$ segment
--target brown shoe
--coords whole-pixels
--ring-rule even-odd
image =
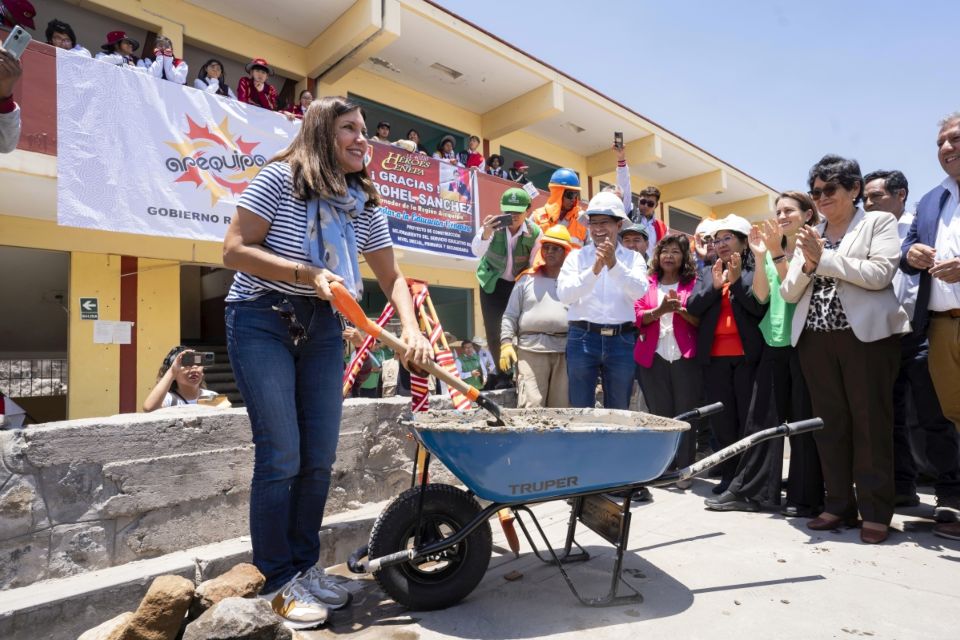
[[[951,523],[944,523],[935,525],[933,529],[934,534],[941,537],[956,540],[960,540],[960,522],[953,522]]]
[[[863,527],[860,532],[861,541],[867,544],[878,544],[883,542],[888,538],[889,532],[889,528],[882,529],[878,529]]]
[[[848,528],[855,528],[859,525],[859,521],[854,517],[850,517],[844,518],[835,516],[828,514],[822,514],[806,523],[807,528],[817,531],[822,531],[839,529],[842,525]]]

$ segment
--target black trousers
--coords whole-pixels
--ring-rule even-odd
[[[721,356],[711,358],[703,373],[704,398],[706,403],[723,402],[724,411],[711,417],[711,425],[718,445],[722,448],[734,443],[748,431],[748,414],[753,393],[755,365],[750,363],[742,356]],[[734,478],[739,460],[738,456],[720,465],[722,483],[728,485]]]
[[[702,366],[692,359],[681,358],[673,362],[668,362],[656,353],[652,365],[649,369],[638,365],[637,373],[648,409],[652,414],[671,418],[680,414],[698,407],[702,396]],[[674,468],[681,468],[693,463],[695,458],[698,425],[697,421],[692,421],[690,430],[682,433],[674,463]]]
[[[747,425],[750,430],[745,435],[783,423],[811,417],[809,399],[796,352],[792,347],[765,347],[756,371],[756,382]],[[783,454],[783,440],[778,438],[754,446],[742,455],[729,490],[740,496],[771,504],[780,504]],[[787,503],[810,510],[820,510],[823,502],[823,483],[820,465],[812,435],[806,434],[791,439],[791,458],[787,497]]]
[[[904,338],[901,351],[900,369],[894,385],[893,397],[894,407],[894,428],[893,432],[895,489],[897,495],[913,495],[916,491],[916,481],[918,473],[916,458],[923,460],[935,474],[935,492],[938,497],[960,496],[960,450],[957,433],[952,423],[944,417],[928,369],[928,344]],[[915,450],[912,444],[914,428],[921,430],[922,450]],[[911,403],[916,415],[916,421],[911,420],[909,408]]]
[[[826,490],[824,509],[827,513],[842,517],[853,517],[858,511],[865,521],[888,524],[892,518],[894,505],[893,455],[893,404],[891,392],[900,361],[899,335],[868,343],[860,341],[851,330],[817,332],[804,330],[797,346],[804,375],[809,388],[814,415],[823,419],[825,426],[814,434],[821,461]]]
[[[498,278],[493,293],[487,293],[480,288],[480,304],[488,347],[494,360],[495,366],[499,369],[500,343],[501,345],[500,332],[502,318],[514,286],[514,281]]]

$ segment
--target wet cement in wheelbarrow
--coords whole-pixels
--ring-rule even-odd
[[[585,432],[596,431],[635,431],[639,429],[653,431],[683,431],[689,429],[688,423],[646,413],[609,409],[502,409],[507,426],[492,426],[488,424],[490,413],[480,409],[463,412],[451,410],[439,410],[422,413],[404,423],[433,431],[464,431],[479,430],[489,433],[565,431]]]

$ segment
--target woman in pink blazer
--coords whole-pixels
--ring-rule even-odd
[[[696,282],[697,272],[687,237],[680,235],[669,235],[659,241],[654,249],[650,265],[649,286],[646,295],[635,302],[636,323],[639,333],[634,352],[639,380],[649,410],[653,414],[670,417],[697,407],[701,400],[701,366],[695,361],[698,319],[687,312],[686,304]],[[694,462],[696,442],[696,430],[693,424],[682,436],[675,463],[679,468]]]

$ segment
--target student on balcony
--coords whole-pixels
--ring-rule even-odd
[[[485,160],[481,152],[478,150],[481,142],[479,137],[475,135],[471,135],[468,142],[468,150],[458,153],[458,160],[461,165],[467,168],[481,171],[485,171]]]
[[[139,48],[140,44],[137,40],[128,37],[124,31],[117,30],[108,33],[106,37],[106,43],[101,46],[102,51],[97,53],[95,58],[121,67],[131,67],[139,71],[145,71],[145,62],[132,53]]]
[[[154,51],[154,61],[144,58],[143,63],[149,74],[157,78],[171,81],[180,84],[185,84],[188,74],[188,66],[185,60],[174,57],[172,41],[165,36],[157,36]]]
[[[238,101],[261,107],[276,112],[278,103],[278,91],[267,82],[267,78],[274,73],[264,58],[256,58],[246,65],[245,69],[249,75],[239,80],[237,91]]]
[[[455,147],[455,138],[450,134],[443,136],[437,148],[432,157],[434,158],[443,160],[453,165],[461,167],[463,166],[459,161],[458,156],[454,149]]]
[[[200,68],[197,79],[194,82],[194,87],[207,92],[236,99],[236,95],[229,86],[225,77],[225,72],[222,63],[216,59],[210,59]]]
[[[69,24],[57,19],[53,19],[48,24],[45,31],[46,42],[51,45],[89,58],[91,55],[90,51],[77,43],[75,32]]]

